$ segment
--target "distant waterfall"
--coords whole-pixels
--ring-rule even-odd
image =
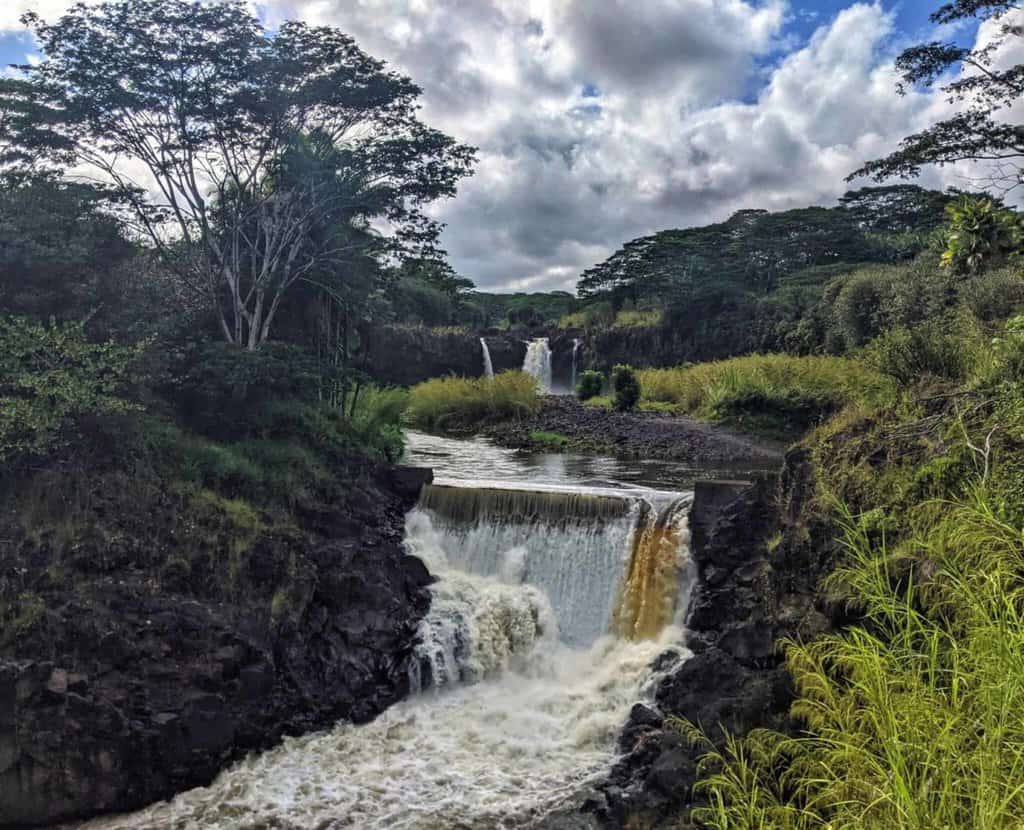
[[[485,338],[481,337],[480,341],[482,348],[482,352],[485,376],[488,378],[494,378],[494,372],[488,345]]]
[[[570,394],[575,394],[577,383],[577,377],[578,373],[577,364],[577,358],[580,341],[577,337],[573,342],[571,368],[571,377],[569,390]]]
[[[547,394],[551,392],[552,382],[551,350],[548,337],[536,338],[528,343],[523,367],[523,371],[535,378],[542,393]]]

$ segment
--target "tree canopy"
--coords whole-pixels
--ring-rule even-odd
[[[358,257],[402,251],[435,253],[440,226],[422,208],[432,200],[454,195],[458,180],[469,172],[475,151],[418,120],[418,86],[360,50],[352,38],[337,29],[287,21],[270,35],[240,0],[209,4],[177,0],[116,0],[97,6],[77,5],[52,25],[31,14],[25,17],[42,46],[43,62],[23,68],[75,161],[99,168],[133,204],[135,227],[216,310],[225,339],[255,350],[266,340],[285,293],[304,278],[343,279],[346,268]],[[39,144],[49,133],[27,137],[27,144]],[[379,239],[382,222],[388,236]]]
[[[907,235],[927,233],[942,224],[945,207],[952,197],[910,185],[860,189],[846,194],[835,208],[812,207],[772,213],[762,210],[741,210],[724,222],[702,227],[664,231],[628,242],[610,258],[582,273],[577,286],[581,298],[608,299],[618,308],[625,302],[639,303],[655,298],[659,304],[688,301],[705,291],[738,290],[765,295],[776,288],[783,277],[811,268],[847,263],[895,261],[912,255],[922,246],[903,239]]]
[[[1003,65],[999,59],[1010,51],[1004,47],[1017,45],[1024,31],[1009,14],[1021,8],[1018,3],[1005,0],[955,0],[942,6],[929,17],[934,24],[949,25],[973,19],[991,22],[996,37],[976,48],[968,48],[949,41],[934,41],[909,47],[899,55],[895,64],[902,76],[901,93],[912,87],[932,88],[938,85],[950,102],[961,106],[960,111],[905,139],[896,151],[880,159],[870,161],[850,175],[849,179],[865,176],[881,181],[890,177],[915,177],[927,165],[945,165],[961,161],[987,162],[990,170],[988,185],[1007,191],[1020,184],[1024,153],[1024,127],[999,117],[1024,95],[1024,64]],[[948,83],[949,72],[957,70],[959,74]]]

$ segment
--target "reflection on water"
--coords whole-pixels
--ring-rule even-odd
[[[606,456],[588,456],[569,454],[536,453],[500,447],[483,438],[461,439],[447,438],[410,430],[406,434],[406,453],[402,463],[433,468],[436,477],[447,479],[484,479],[509,483],[523,482],[554,485],[572,484],[599,487],[647,487],[656,489],[678,491],[691,489],[696,480],[714,478],[747,478],[754,477],[775,466],[774,462],[760,469],[748,465],[734,468],[700,469],[669,461],[623,459]]]

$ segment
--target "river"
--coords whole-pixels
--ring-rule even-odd
[[[576,812],[614,762],[616,739],[632,705],[650,694],[657,677],[650,667],[686,658],[681,628],[692,579],[686,523],[692,482],[701,473],[678,465],[559,455],[530,455],[495,447],[482,440],[456,441],[410,432],[406,463],[434,467],[436,479],[407,518],[407,545],[437,577],[430,612],[421,624],[410,680],[417,693],[366,725],[340,724],[326,732],[285,740],[279,747],[247,758],[220,774],[213,783],[135,813],[97,819],[79,826],[93,830],[379,828],[407,829],[589,827],[589,820]]]

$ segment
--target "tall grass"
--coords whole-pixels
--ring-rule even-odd
[[[987,491],[979,487],[960,500],[936,506],[927,528],[892,552],[876,542],[848,515],[844,525],[848,562],[831,577],[830,588],[855,599],[864,615],[864,624],[808,644],[789,644],[786,658],[799,695],[792,711],[807,724],[807,735],[792,738],[762,730],[708,753],[701,765],[705,778],[697,785],[708,801],[693,817],[707,827],[856,830],[999,830],[1024,827],[1024,532],[995,513]],[[683,728],[694,741],[703,738],[689,726]]]
[[[878,402],[892,398],[894,391],[893,382],[859,361],[847,358],[771,354],[747,356],[669,369],[647,369],[638,372],[644,404],[670,404],[679,411],[710,420],[731,423],[759,425],[797,434],[853,403]]]
[[[539,408],[541,400],[535,379],[520,370],[501,372],[492,379],[451,377],[432,379],[419,384],[410,391],[406,417],[412,425],[425,429],[451,429],[488,421],[502,420],[531,414]]]

